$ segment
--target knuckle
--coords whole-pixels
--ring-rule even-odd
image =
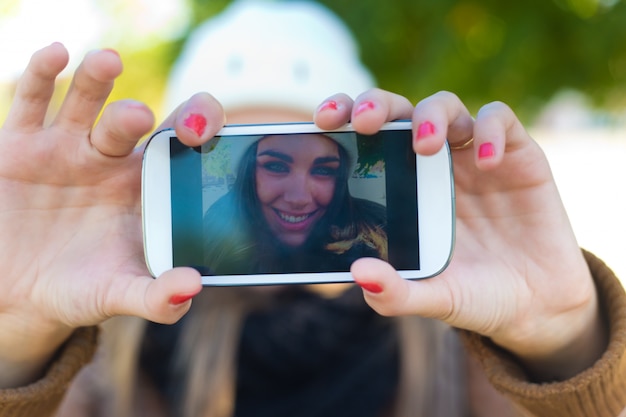
[[[478,114],[485,116],[490,116],[497,117],[503,115],[510,115],[512,112],[511,108],[508,105],[501,101],[493,101],[482,106],[479,110]]]
[[[434,97],[438,97],[442,99],[449,100],[455,100],[460,101],[460,98],[454,93],[446,90],[442,90],[434,94]]]

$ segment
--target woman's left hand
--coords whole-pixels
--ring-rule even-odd
[[[474,139],[472,146],[452,151],[456,198],[456,246],[450,266],[437,277],[415,281],[403,280],[390,265],[377,259],[361,259],[353,264],[352,272],[356,282],[375,291],[364,290],[366,301],[379,313],[392,316],[412,314],[442,320],[453,326],[477,332],[492,339],[497,344],[518,356],[538,379],[565,379],[592,365],[606,348],[606,334],[601,322],[594,284],[569,222],[546,158],[539,146],[528,134],[512,110],[503,103],[490,103],[481,108],[474,120],[465,106],[453,93],[441,92],[427,98],[414,107],[404,97],[376,89],[364,93],[353,102],[345,95],[333,96],[320,105],[315,115],[317,124],[328,130],[350,121],[360,133],[375,133],[384,122],[397,119],[413,119],[414,149],[419,154],[428,155],[437,152],[447,139],[453,147]]]

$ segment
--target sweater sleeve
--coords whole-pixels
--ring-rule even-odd
[[[97,327],[78,328],[60,350],[57,356],[41,379],[27,386],[17,388],[0,390],[0,417],[31,417],[36,416],[41,417],[52,416],[62,400],[72,380],[81,368],[91,360],[97,347],[98,331]]]
[[[481,363],[487,376],[494,387],[536,417],[617,417],[626,406],[626,294],[622,285],[611,270],[600,260],[588,252],[583,252],[596,284],[599,296],[599,301],[609,329],[609,343],[606,351],[592,367],[565,381],[542,383],[531,383],[520,364],[509,354],[491,343],[489,339],[474,333],[463,331],[462,336],[469,351],[476,356]]]

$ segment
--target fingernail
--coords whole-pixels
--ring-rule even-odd
[[[207,125],[207,120],[203,115],[195,113],[191,113],[184,121],[184,126],[192,130],[196,133],[199,138],[204,134],[205,129]]]
[[[354,113],[355,116],[360,114],[366,111],[374,109],[375,107],[374,103],[370,101],[365,101],[358,105],[355,110]]]
[[[336,101],[332,100],[328,100],[330,101],[327,101],[320,106],[318,111],[331,110],[336,110],[338,109],[338,105]]]
[[[435,133],[435,129],[434,125],[430,122],[427,121],[420,124],[418,128],[417,134],[417,138],[419,139],[427,137],[432,135]]]
[[[489,142],[488,142],[481,144],[478,151],[478,155],[479,159],[485,159],[494,157],[496,152],[493,143]]]
[[[174,295],[169,299],[169,303],[172,305],[177,306],[185,303],[193,298],[197,293],[192,293],[194,294],[178,294]]]
[[[365,290],[369,292],[374,294],[378,294],[382,292],[383,290],[382,286],[376,283],[371,282],[367,282],[361,283],[362,282],[357,282],[358,285]]]

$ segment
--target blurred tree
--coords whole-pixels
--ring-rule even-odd
[[[528,125],[545,102],[561,90],[570,89],[582,92],[596,105],[608,110],[626,109],[626,4],[619,0],[528,0],[524,2],[504,2],[497,0],[374,0],[318,0],[339,15],[351,29],[361,47],[362,60],[373,71],[380,87],[406,95],[414,102],[436,91],[449,90],[459,95],[474,113],[486,101],[501,100],[512,106]],[[179,23],[166,38],[159,37],[165,30],[144,27],[155,20],[148,12],[156,10],[155,3],[144,0],[94,0],[102,10],[103,19],[109,19],[110,32],[100,46],[118,48],[125,62],[125,72],[118,80],[111,100],[130,97],[145,101],[157,110],[158,119],[164,117],[159,107],[170,67],[178,55],[186,38],[195,26],[223,10],[231,0],[181,0],[176,4],[189,6],[188,14],[179,16]],[[14,84],[0,85],[0,115],[5,114]],[[20,0],[2,0],[0,16],[10,16],[17,11]]]
[[[179,0],[186,3],[190,10],[188,14],[190,19],[185,31],[176,38],[168,40],[160,39],[142,43],[141,47],[124,41],[113,44],[120,52],[126,65],[124,72],[116,81],[116,87],[108,101],[131,97],[149,104],[157,114],[157,120],[161,120],[166,116],[165,111],[162,107],[165,87],[171,67],[180,53],[186,39],[196,26],[220,12],[229,4],[231,0]],[[116,16],[128,9],[133,7],[133,2],[102,0],[97,0],[104,11],[112,16]],[[132,25],[125,29],[132,31]]]
[[[148,0],[92,0],[101,10],[103,20],[111,22],[110,29],[105,34],[99,46],[109,46],[119,50],[125,65],[123,75],[116,80],[116,87],[108,101],[131,97],[147,103],[157,112],[157,120],[162,120],[164,115],[160,108],[169,71],[181,48],[190,28],[197,24],[194,4],[187,0],[176,0],[162,1],[157,4]]]
[[[615,108],[626,107],[626,5],[620,0],[530,0],[523,2],[504,2],[497,0],[388,0],[384,2],[377,0],[319,0],[341,17],[351,29],[361,46],[362,59],[374,73],[381,87],[404,94],[414,101],[441,89],[456,92],[475,112],[479,105],[491,100],[503,100],[513,107],[527,122],[545,101],[562,89],[576,89],[588,95],[595,104]],[[194,23],[198,23],[223,9],[229,2],[224,0],[192,0]]]
[[[524,117],[530,118],[540,106],[556,92],[568,88],[582,91],[598,105],[623,108],[626,104],[626,7],[623,2],[609,2],[597,0],[529,0],[524,2],[428,0],[389,0],[383,3],[372,0],[361,0],[356,7],[354,2],[322,0],[327,6],[337,12],[353,30],[362,47],[362,58],[375,73],[382,87],[402,92],[414,100],[444,88],[457,93],[475,110],[479,104],[493,100],[502,100],[510,104]]]

